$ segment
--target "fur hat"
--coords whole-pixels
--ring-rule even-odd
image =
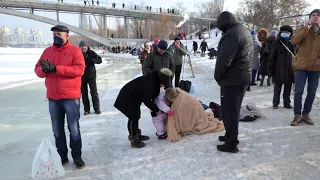
[[[269,35],[269,33],[267,29],[263,28],[261,28],[260,30],[259,28],[258,35],[258,40],[263,42],[264,41],[266,40]],[[264,37],[262,37],[262,34],[264,34]]]
[[[309,19],[310,19],[312,14],[315,13],[316,13],[320,14],[320,9],[314,9],[309,15]]]
[[[289,25],[284,25],[280,27],[280,32],[285,31],[290,32],[292,36],[293,32],[293,28]]]
[[[168,45],[166,41],[164,40],[160,40],[160,42],[158,44],[158,48],[163,49],[161,50],[166,50],[168,47]]]
[[[165,96],[169,101],[173,102],[173,100],[177,97],[180,92],[181,91],[177,88],[167,88],[166,91],[166,95]]]
[[[160,83],[166,86],[170,85],[171,81],[171,77],[173,73],[172,72],[170,69],[166,68],[162,68],[159,73],[159,75]]]

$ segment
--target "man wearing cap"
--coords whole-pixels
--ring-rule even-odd
[[[172,72],[166,68],[162,68],[161,70],[148,73],[144,76],[141,76],[129,82],[121,89],[114,105],[114,106],[126,116],[128,117],[128,122],[127,126],[129,133],[128,139],[131,143],[131,146],[135,148],[141,148],[147,145],[141,141],[149,140],[149,137],[141,134],[141,130],[139,128],[139,121],[141,114],[140,107],[143,102],[147,107],[158,115],[162,113],[157,106],[153,100],[158,96],[160,92],[160,88],[167,86],[171,83]]]
[[[167,49],[168,45],[166,41],[162,40],[161,40],[156,47],[156,49],[148,54],[145,59],[143,69],[144,67],[144,75],[147,73],[155,71],[161,71],[159,70],[163,68],[167,68],[169,69],[173,72],[175,72],[175,65],[172,57],[172,53],[169,52],[171,51],[167,51]]]
[[[169,49],[173,55],[173,59],[175,64],[175,87],[179,87],[180,76],[183,62],[182,59],[184,55],[187,55],[187,51],[183,44],[181,42],[179,37],[176,37],[172,45],[170,45]]]
[[[65,164],[69,162],[68,157],[68,150],[64,127],[65,116],[66,115],[68,127],[70,134],[70,147],[72,150],[71,154],[75,163],[78,168],[83,168],[85,165],[81,157],[82,153],[82,143],[79,124],[80,115],[81,77],[84,73],[85,65],[83,54],[79,48],[70,44],[68,40],[69,34],[69,30],[66,26],[58,25],[51,28],[53,35],[53,45],[45,49],[35,67],[35,72],[38,77],[45,78],[45,83],[47,90],[47,97],[49,101],[49,112],[51,117],[52,127],[55,139],[57,150],[61,158],[62,164]]]
[[[291,122],[291,126],[296,126],[302,121],[310,125],[314,124],[310,117],[312,106],[318,86],[319,81],[320,61],[320,9],[315,9],[310,13],[309,18],[310,19],[306,26],[301,28],[295,32],[290,42],[294,45],[300,45],[294,61],[294,66],[296,78],[295,81],[294,108],[294,113],[295,115],[293,121]],[[307,91],[307,95],[302,110],[302,97],[304,90],[304,88],[307,81],[308,86]]]
[[[102,60],[100,56],[99,56],[93,51],[89,48],[85,41],[80,41],[79,46],[82,52],[85,59],[85,69],[84,74],[82,77],[81,91],[83,104],[84,106],[84,115],[86,115],[90,114],[90,102],[88,96],[88,84],[90,88],[90,92],[94,110],[96,114],[101,114],[100,107],[99,98],[97,90],[96,77],[96,73],[95,64],[101,64]]]

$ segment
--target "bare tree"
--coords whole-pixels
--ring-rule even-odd
[[[133,33],[134,38],[139,38],[146,32],[143,32],[143,25],[145,24],[144,19],[140,18],[130,18],[131,23],[128,24],[130,24],[130,28]],[[145,2],[144,1],[140,1],[140,4],[136,6],[140,7],[144,7],[145,6]],[[129,6],[133,9],[134,9],[134,5]],[[138,11],[140,9],[139,7]]]
[[[152,29],[153,35],[151,36],[156,37],[158,37],[164,39],[168,39],[170,35],[170,34],[175,33],[176,29],[177,31],[176,25],[171,19],[171,17],[165,14],[162,14],[160,18],[160,20],[155,22],[153,28],[152,27],[153,31]]]
[[[199,14],[197,14],[197,16],[205,18],[210,18],[214,19],[217,18],[219,14],[223,11],[224,4],[224,0],[209,0],[211,1],[201,3],[197,5],[197,7]]]
[[[296,15],[302,13],[310,5],[304,0],[265,0],[261,1],[251,0],[242,0],[240,3],[240,7],[236,14],[249,24],[249,28],[253,29],[256,28],[269,28],[269,29],[274,27],[279,26],[279,17]],[[296,24],[295,19],[290,19],[282,23],[291,25]]]
[[[175,4],[175,5],[171,7],[173,9],[179,12],[179,14],[183,14],[187,12],[187,8],[183,2],[184,1],[180,1],[176,3]]]

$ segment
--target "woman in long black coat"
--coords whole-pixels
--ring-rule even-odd
[[[261,62],[260,71],[261,77],[260,86],[263,86],[265,78],[265,76],[268,76],[267,83],[268,86],[271,86],[270,79],[271,81],[271,76],[268,75],[268,64],[273,45],[276,40],[278,33],[276,30],[272,30],[270,33],[269,37],[267,39],[262,45],[261,52],[260,50],[261,58]]]
[[[268,73],[272,78],[272,79],[275,84],[274,88],[273,105],[273,109],[277,109],[280,102],[280,96],[282,85],[284,85],[283,99],[284,107],[290,109],[292,108],[290,104],[291,103],[290,98],[291,89],[294,82],[294,75],[292,63],[293,57],[291,53],[294,53],[294,46],[291,44],[290,39],[293,33],[293,29],[289,25],[285,25],[280,27],[280,33],[277,40],[275,41],[273,49],[269,60]]]
[[[168,68],[164,68],[159,71],[161,72],[156,71],[148,73],[144,76],[139,77],[129,82],[121,89],[117,98],[114,105],[117,109],[121,111],[124,115],[128,117],[128,121],[129,141],[131,141],[131,146],[137,148],[145,147],[145,143],[141,142],[150,138],[147,136],[141,135],[141,131],[138,124],[141,114],[140,107],[143,102],[152,112],[158,114],[162,114],[153,100],[159,95],[160,89],[162,87],[168,86],[171,82],[172,73]]]

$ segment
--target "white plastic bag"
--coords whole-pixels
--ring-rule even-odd
[[[60,156],[55,148],[48,139],[44,138],[37,151],[35,156],[33,160],[32,169],[32,175],[31,173],[32,178],[42,180],[47,180],[56,179],[60,178],[65,175],[65,171],[62,165]]]

